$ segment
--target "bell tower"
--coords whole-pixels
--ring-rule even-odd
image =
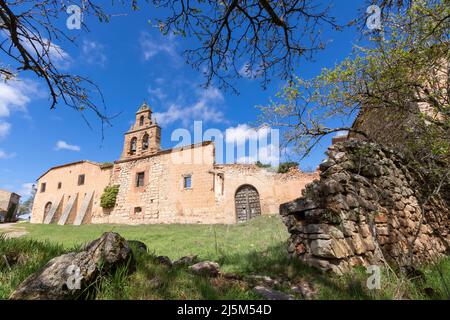
[[[125,134],[124,141],[124,146],[121,159],[127,159],[151,155],[161,150],[160,149],[161,128],[152,118],[152,111],[148,104],[144,101],[137,111],[136,114],[135,122]]]

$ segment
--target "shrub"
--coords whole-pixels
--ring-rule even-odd
[[[298,167],[299,164],[296,162],[283,162],[285,163],[281,163],[278,168],[278,173],[286,173],[288,172],[290,168],[294,167]]]
[[[100,207],[107,209],[115,207],[116,199],[119,189],[119,185],[112,185],[114,186],[109,186],[105,187],[104,191],[101,197]]]
[[[254,164],[257,166],[261,168],[270,168],[271,166],[271,164],[264,164],[259,161],[258,161]]]

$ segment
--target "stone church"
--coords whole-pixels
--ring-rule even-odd
[[[137,224],[178,223],[230,224],[244,221],[262,214],[278,214],[280,204],[298,198],[306,184],[319,177],[317,173],[308,174],[292,168],[288,173],[280,174],[273,170],[247,164],[215,164],[215,143],[209,141],[173,149],[162,150],[160,145],[161,135],[161,127],[153,120],[151,108],[145,102],[136,113],[135,122],[125,134],[123,150],[119,160],[109,163],[98,163],[86,160],[60,165],[49,169],[38,178],[37,183],[38,189],[34,201],[31,222],[36,223],[72,224],[76,225],[95,223]],[[114,206],[107,208],[101,207],[101,197],[106,186],[119,186]]]

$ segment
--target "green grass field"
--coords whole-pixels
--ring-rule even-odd
[[[390,269],[383,269],[382,290],[370,290],[366,288],[366,280],[368,276],[363,269],[355,269],[354,273],[340,277],[322,274],[296,261],[289,259],[286,249],[287,231],[278,216],[264,216],[243,224],[231,225],[144,225],[137,226],[97,225],[70,226],[19,224],[15,229],[28,231],[27,235],[21,238],[8,240],[0,239],[0,255],[6,254],[15,258],[18,262],[10,269],[6,268],[0,260],[0,299],[7,299],[17,285],[33,272],[37,271],[50,259],[65,252],[76,249],[82,244],[99,237],[105,231],[116,231],[128,240],[138,240],[144,242],[149,248],[149,254],[143,254],[134,249],[137,262],[137,271],[129,276],[121,269],[113,275],[103,279],[96,289],[96,299],[258,299],[245,279],[249,275],[267,275],[281,280],[281,284],[276,289],[290,293],[290,286],[301,281],[309,281],[319,290],[316,299],[448,299],[450,295],[450,259],[444,259],[437,264],[421,267],[426,279],[407,279]],[[223,272],[232,272],[243,277],[242,281],[228,280],[221,277],[211,279],[192,275],[183,267],[168,269],[155,261],[155,255],[168,255],[172,260],[188,255],[199,255],[199,260],[212,260],[219,263]]]

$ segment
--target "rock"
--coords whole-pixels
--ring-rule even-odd
[[[242,280],[242,276],[238,275],[239,274],[229,273],[221,273],[221,276],[226,279],[229,280],[235,280],[240,281]]]
[[[208,261],[204,261],[195,264],[189,267],[189,268],[193,273],[204,276],[208,276],[215,277],[220,273],[219,264],[215,262]]]
[[[91,242],[85,246],[83,251],[79,252],[72,252],[53,258],[46,264],[42,270],[33,274],[20,284],[12,294],[10,299],[30,300],[63,300],[85,298],[88,294],[96,292],[88,288],[94,289],[92,285],[101,276],[111,273],[119,267],[128,266],[129,271],[134,271],[134,262],[132,252],[126,240],[117,233],[110,232],[106,232],[98,239]]]
[[[282,292],[263,286],[255,286],[257,287],[253,288],[253,292],[261,296],[267,300],[294,300],[294,296],[286,294]]]
[[[136,240],[127,240],[128,244],[132,246],[134,246],[139,250],[143,252],[147,252],[148,249],[147,248],[146,244],[140,241]]]
[[[294,286],[290,288],[293,292],[301,295],[303,299],[311,300],[312,299],[316,297],[318,292],[317,288],[311,283],[303,280],[299,282]]]
[[[156,258],[160,264],[165,265],[169,267],[172,267],[172,262],[169,257],[165,256],[157,256]]]
[[[335,160],[327,159],[323,161],[319,166],[320,171],[324,172],[325,171],[332,166],[336,164]]]
[[[255,275],[251,275],[246,278],[252,282],[261,285],[263,285],[271,287],[279,286],[280,285],[280,281],[276,279],[274,279],[268,276]]]
[[[191,255],[189,256],[184,256],[177,260],[173,262],[173,265],[176,266],[189,266],[196,263],[198,260],[198,256],[196,255]]]

